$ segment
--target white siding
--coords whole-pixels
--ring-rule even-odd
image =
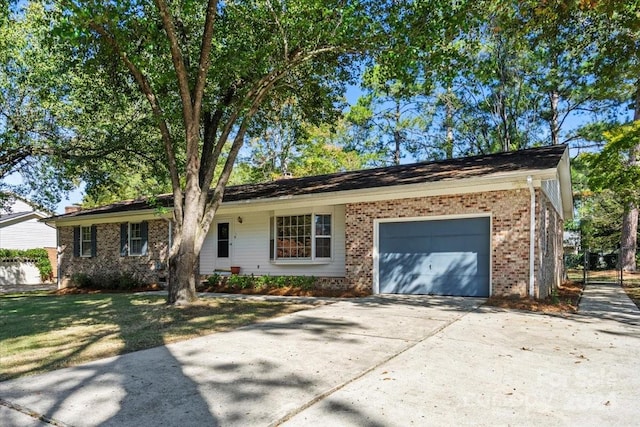
[[[273,212],[254,212],[227,218],[220,217],[216,220],[228,219],[231,224],[231,265],[241,267],[241,274],[270,275],[302,275],[322,277],[345,277],[345,209],[343,205],[322,208],[313,208],[315,213],[331,213],[333,218],[332,255],[331,262],[323,264],[301,264],[289,265],[277,264],[269,260],[269,245],[270,219]],[[200,274],[212,274],[216,268],[215,250],[216,246],[216,227],[212,226],[203,245],[200,257]],[[277,211],[276,214],[294,214],[311,213],[312,209],[297,209],[293,211]],[[238,216],[242,218],[242,224],[238,220]]]
[[[542,191],[544,192],[551,202],[557,212],[563,217],[563,213],[562,204],[559,181],[555,179],[551,180],[543,180],[541,184]]]
[[[50,247],[56,247],[56,229],[40,222],[36,219],[29,220],[13,224],[0,229],[0,248],[5,249],[28,249]]]

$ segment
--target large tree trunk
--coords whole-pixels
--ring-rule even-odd
[[[198,279],[199,256],[204,238],[200,237],[206,234],[207,230],[202,230],[197,200],[199,196],[199,190],[187,187],[185,194],[185,203],[183,207],[183,216],[181,224],[177,226],[176,238],[173,243],[169,259],[169,274],[168,281],[169,291],[167,304],[182,305],[187,305],[197,299],[195,287]]]
[[[177,252],[169,257],[169,275],[168,279],[169,291],[167,303],[177,305],[188,305],[197,299],[196,291],[195,287],[197,278],[198,256],[192,248],[188,248],[187,245],[181,244],[178,248]]]
[[[559,120],[559,114],[558,109],[560,96],[558,91],[554,90],[549,93],[550,104],[551,110],[551,115],[549,123],[550,124],[551,140],[551,144],[555,145],[559,144],[559,135],[560,131]]]
[[[445,116],[446,138],[445,147],[446,159],[453,159],[454,138],[453,107],[453,103],[452,99],[453,95],[451,88],[447,88],[447,94],[445,97],[445,110],[446,108]]]
[[[638,214],[638,208],[632,205],[625,212],[623,218],[621,238],[621,250],[622,268],[626,271],[636,271],[636,258],[635,260],[637,241],[637,231],[639,215]]]
[[[631,202],[624,213],[621,234],[621,261],[622,269],[626,271],[636,271],[636,261],[635,257],[636,253],[637,243],[638,221],[639,217],[638,207]],[[640,120],[640,79],[636,83],[636,93],[635,102],[634,121]],[[640,152],[640,143],[632,148],[629,154],[629,161],[630,165],[637,165],[638,160],[638,156]]]

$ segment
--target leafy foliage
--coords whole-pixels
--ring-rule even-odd
[[[205,236],[220,204],[234,164],[246,137],[260,135],[285,103],[291,104],[306,122],[317,123],[336,114],[335,101],[353,75],[352,58],[378,46],[385,36],[384,16],[390,4],[371,1],[301,1],[265,2],[224,1],[125,1],[105,3],[97,0],[62,1],[50,10],[55,24],[54,33],[67,48],[69,61],[82,64],[83,69],[112,77],[104,80],[110,91],[131,94],[131,100],[147,103],[145,121],[155,124],[155,136],[147,139],[148,152],[160,155],[165,165],[174,198],[174,238],[169,257],[169,302],[188,303],[195,298],[195,264]]]
[[[615,194],[617,201],[626,204],[640,204],[640,164],[637,160],[640,155],[640,122],[634,122],[619,126],[603,133],[607,143],[600,153],[584,155],[590,169],[589,180],[590,187],[597,191],[609,190]]]
[[[212,286],[217,286],[221,285],[236,289],[248,289],[252,288],[257,290],[273,288],[298,287],[304,290],[309,290],[314,288],[317,280],[314,276],[277,276],[266,275],[260,276],[250,275],[246,276],[242,275],[238,275],[222,276],[218,274],[213,274],[207,278],[207,283]]]
[[[76,273],[71,276],[71,284],[76,287],[85,289],[106,290],[119,290],[126,291],[140,288],[143,284],[135,275],[129,272],[111,272],[113,273],[96,274]]]

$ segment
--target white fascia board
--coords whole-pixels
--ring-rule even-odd
[[[319,193],[268,199],[243,201],[223,203],[217,212],[221,214],[234,214],[253,211],[260,211],[280,209],[291,209],[307,207],[335,205],[419,197],[431,197],[436,196],[519,189],[527,188],[527,176],[533,176],[533,185],[540,188],[542,180],[556,177],[556,168],[536,172],[535,174],[524,172],[497,174],[485,177],[410,184],[335,192]]]
[[[41,220],[47,217],[47,215],[41,212],[35,211],[30,212],[26,212],[19,216],[12,217],[6,220],[0,220],[0,227],[5,227],[33,219]]]
[[[172,218],[172,209],[168,207],[167,212],[160,214],[154,209],[148,209],[133,211],[108,213],[82,216],[78,217],[62,218],[45,220],[46,223],[53,223],[56,227],[61,226],[91,225],[96,224],[128,222],[138,222],[147,220],[168,219]]]
[[[255,199],[222,203],[216,215],[233,215],[241,213],[282,209],[306,208],[320,206],[342,205],[350,203],[367,202],[419,197],[431,197],[435,196],[510,190],[527,188],[527,177],[532,175],[534,187],[539,188],[543,179],[556,179],[558,172],[556,168],[532,171],[525,170],[521,171],[502,173],[464,179],[454,179],[431,182],[330,192],[308,194],[266,199]],[[166,212],[160,214],[154,209],[90,215],[75,217],[44,220],[44,222],[62,226],[87,225],[105,223],[132,222],[159,219],[172,219],[172,208],[166,208]]]

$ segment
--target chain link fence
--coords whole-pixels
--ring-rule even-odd
[[[635,273],[624,271],[620,262],[622,250],[620,246],[610,248],[587,248],[585,251],[565,254],[565,271],[568,272],[566,278],[573,280],[579,280],[586,284],[595,282],[602,283],[616,283],[623,285],[626,278]],[[640,256],[636,247],[636,264],[640,267]]]

